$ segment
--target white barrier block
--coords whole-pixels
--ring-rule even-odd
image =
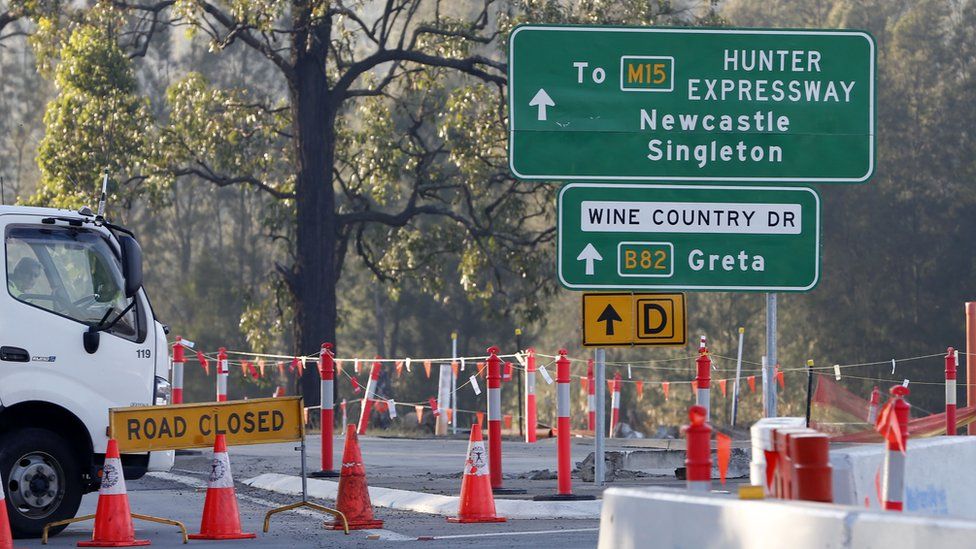
[[[976,522],[892,512],[869,511],[850,506],[778,500],[739,500],[731,496],[714,494],[693,495],[685,491],[665,488],[612,488],[605,491],[599,541],[599,549],[629,549],[641,547],[676,547],[700,549],[738,548],[759,549],[821,549],[921,547],[929,549],[972,546],[976,535]]]
[[[905,510],[924,514],[976,519],[976,470],[968,465],[976,462],[976,437],[955,436],[951,437],[944,436],[921,439],[909,439],[907,450]],[[882,467],[884,456],[884,443],[873,443],[835,449],[830,452],[830,459],[833,470],[834,502],[864,508],[866,501],[870,509],[880,509],[876,490],[875,479]]]
[[[610,488],[604,492],[599,542],[599,549],[627,549],[643,547],[676,547],[700,549],[742,547],[753,549],[812,549],[845,548],[845,511],[828,506],[798,503],[783,504],[754,500],[739,500],[730,496],[710,495],[693,495],[681,490],[650,488]]]

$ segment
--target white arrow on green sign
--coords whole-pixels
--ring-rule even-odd
[[[869,34],[857,31],[642,28],[525,25],[515,28],[509,38],[509,157],[511,173],[522,179],[556,180],[806,182],[858,183],[869,180],[875,167],[875,45]]]
[[[818,283],[820,270],[820,199],[814,189],[796,187],[660,185],[573,183],[564,186],[558,196],[558,277],[565,287],[576,290],[645,289],[735,291],[808,291]]]

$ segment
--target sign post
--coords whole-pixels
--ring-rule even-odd
[[[640,28],[528,25],[515,28],[509,38],[509,163],[514,176],[528,180],[717,181],[862,183],[872,176],[875,166],[875,46],[872,37],[864,32],[844,30],[799,30]]]
[[[820,271],[820,198],[813,189],[798,187],[773,187],[601,184],[572,183],[563,187],[558,196],[557,247],[557,269],[561,284],[570,289],[600,290],[629,289],[740,291],[807,291],[818,283]]]

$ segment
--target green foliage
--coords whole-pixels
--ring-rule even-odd
[[[29,201],[34,204],[74,208],[86,203],[97,189],[96,179],[106,170],[115,177],[121,174],[139,175],[146,158],[148,135],[152,130],[147,101],[139,97],[129,60],[107,33],[96,28],[84,26],[74,30],[64,46],[55,75],[58,97],[48,104],[44,117],[46,132],[38,151],[38,163],[43,177],[38,191]],[[130,194],[135,191],[118,186],[118,179],[113,193]]]

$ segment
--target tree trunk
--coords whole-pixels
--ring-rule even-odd
[[[330,93],[325,69],[330,30],[327,24],[311,25],[308,34],[297,35],[294,51],[294,72],[290,87],[297,162],[296,201],[296,264],[291,286],[295,299],[297,352],[307,356],[317,354],[323,342],[335,342],[336,324],[335,260],[336,228],[335,195],[331,179],[334,167],[336,99]],[[305,368],[300,381],[300,390],[308,407],[320,404],[320,378],[316,367]]]

